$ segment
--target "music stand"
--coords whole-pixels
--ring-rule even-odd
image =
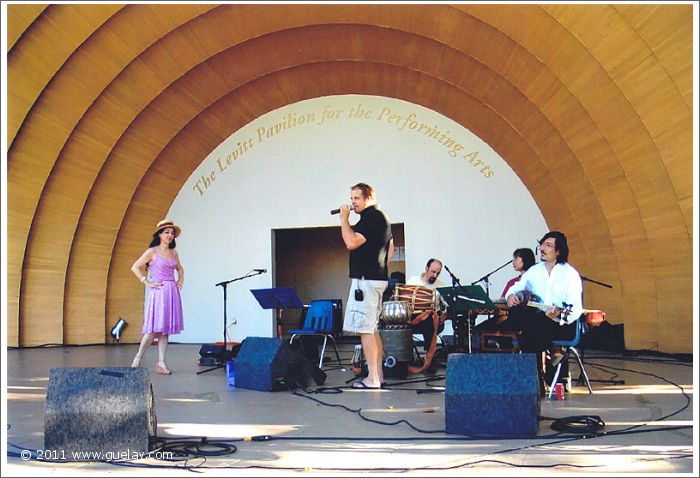
[[[292,287],[280,287],[276,288],[250,290],[255,297],[263,309],[276,309],[276,322],[273,326],[273,331],[277,329],[277,326],[281,320],[281,313],[282,309],[295,308],[303,308],[303,304]],[[277,330],[278,335],[281,336],[279,330]]]
[[[466,325],[466,337],[468,341],[467,351],[471,354],[472,317],[476,318],[476,311],[483,310],[494,310],[497,308],[481,286],[477,285],[461,286],[437,288],[437,290],[449,305],[449,314],[453,320],[453,328],[455,332],[455,344],[459,349],[460,353],[464,351],[465,325]],[[467,319],[466,323],[456,320],[458,313],[466,314]]]

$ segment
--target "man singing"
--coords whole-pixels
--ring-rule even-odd
[[[388,263],[394,252],[394,247],[390,224],[385,214],[378,209],[373,188],[365,183],[359,183],[352,186],[350,198],[354,212],[361,216],[353,230],[349,222],[350,206],[344,204],[340,208],[340,221],[342,238],[349,252],[349,276],[352,280],[344,321],[343,330],[352,333],[359,333],[368,369],[368,377],[354,384],[353,388],[380,389],[383,383],[383,345],[378,330],[378,323],[382,305],[382,295],[388,284]]]

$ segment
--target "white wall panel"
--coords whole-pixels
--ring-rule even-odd
[[[249,289],[272,287],[272,229],[339,225],[339,219],[328,212],[348,200],[351,185],[362,181],[374,186],[381,207],[393,223],[405,223],[407,276],[420,272],[429,257],[440,257],[466,286],[509,260],[514,248],[535,246],[548,227],[533,198],[506,162],[479,138],[448,118],[420,106],[392,98],[358,95],[346,95],[317,98],[289,105],[262,116],[229,137],[202,162],[180,191],[168,214],[184,229],[177,246],[188,278],[183,293],[186,329],[176,340],[182,342],[210,342],[222,339],[223,313],[222,289],[213,284],[245,275],[254,268],[267,268],[269,273],[228,284],[228,315],[230,339],[241,340],[248,336],[271,336],[273,332],[273,312],[261,309]],[[506,281],[515,274],[509,265],[491,277],[490,297],[498,297]],[[450,138],[463,147],[458,153],[447,143]],[[277,125],[280,129],[269,138],[264,132]],[[426,135],[427,127],[440,132],[435,138]],[[357,113],[361,104],[363,115],[350,117],[351,112]],[[334,112],[332,118],[322,115],[324,110]],[[448,282],[450,277],[444,271],[441,280]],[[227,165],[226,157],[237,158]],[[351,224],[359,217],[351,214]],[[339,237],[338,248],[344,249]],[[413,121],[405,121],[413,113]]]

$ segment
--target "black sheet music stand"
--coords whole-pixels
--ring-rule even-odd
[[[453,328],[455,332],[455,344],[459,352],[466,352],[471,353],[472,331],[473,326],[472,322],[481,311],[493,311],[497,308],[480,285],[470,285],[468,286],[444,287],[437,289],[449,306],[448,315],[453,321]],[[468,346],[464,347],[465,338]]]
[[[277,329],[277,334],[280,335],[278,328],[281,318],[282,309],[297,308],[303,308],[303,304],[292,287],[280,287],[276,288],[250,290],[255,297],[263,309],[276,309],[276,322],[273,326],[273,331]]]

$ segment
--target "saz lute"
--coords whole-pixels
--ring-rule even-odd
[[[525,303],[527,307],[532,307],[544,312],[551,307],[555,307],[557,309],[560,316],[562,320],[566,321],[571,313],[572,311],[573,305],[562,301],[562,306],[560,307],[553,305],[544,304],[538,296],[534,294],[530,294],[527,301]]]

